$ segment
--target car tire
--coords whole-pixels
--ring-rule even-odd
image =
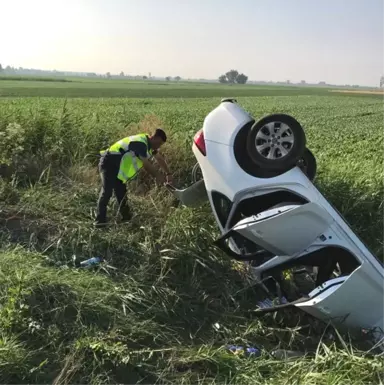
[[[194,165],[194,166],[192,170],[192,183],[195,183],[203,179],[202,171],[200,166],[198,162]]]
[[[313,182],[316,176],[317,170],[317,162],[315,157],[311,151],[307,148],[306,148],[304,152],[302,157],[298,160],[297,165],[306,175],[311,182]]]
[[[305,151],[306,145],[306,137],[303,129],[299,122],[290,115],[282,114],[271,114],[254,123],[249,132],[247,137],[246,146],[248,154],[254,164],[259,167],[266,170],[283,172],[288,169],[293,167]],[[280,130],[282,130],[282,135],[278,135]]]

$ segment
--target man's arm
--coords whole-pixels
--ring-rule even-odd
[[[158,173],[156,169],[149,160],[148,158],[140,156],[141,161],[142,159],[144,169],[157,179],[158,183],[165,183],[165,179],[163,175],[160,173]]]
[[[156,169],[152,164],[149,159],[145,157],[139,156],[139,157],[143,163],[143,165],[144,169],[148,172],[154,177],[155,177],[159,174],[158,173]]]
[[[166,162],[164,158],[161,154],[162,153],[156,152],[158,153],[154,154],[154,157],[156,161],[162,169],[166,174],[167,175],[171,175],[171,173]]]
[[[164,158],[159,152],[156,152],[154,155],[156,161],[162,169],[166,174],[166,179],[167,183],[171,184],[173,183],[173,179],[172,175]]]
[[[147,147],[144,143],[137,141],[133,141],[135,142],[131,142],[129,146],[129,150],[133,151],[137,157],[139,157],[143,163],[143,165],[144,169],[154,177],[156,178],[157,182],[161,184],[166,182],[163,174],[159,173],[149,160],[147,152]],[[165,167],[168,167],[167,166],[164,160]],[[167,176],[167,180],[169,183],[169,179]],[[154,154],[155,157],[158,154]],[[161,167],[164,169],[162,166]]]

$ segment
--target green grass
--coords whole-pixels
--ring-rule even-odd
[[[331,340],[328,328],[302,312],[294,311],[257,318],[254,313],[257,291],[246,286],[246,271],[211,245],[219,233],[208,206],[193,210],[177,206],[169,193],[143,176],[129,186],[129,201],[137,216],[130,224],[114,225],[108,230],[96,230],[91,227],[99,188],[95,154],[102,148],[126,134],[163,126],[171,137],[165,149],[178,186],[186,186],[190,181],[190,171],[195,162],[191,149],[192,136],[201,126],[205,116],[225,96],[236,96],[240,104],[257,118],[273,112],[290,113],[305,126],[310,148],[318,159],[317,186],[345,217],[362,240],[381,258],[383,243],[383,167],[382,99],[363,96],[287,94],[285,89],[270,95],[268,89],[249,87],[256,94],[246,97],[241,93],[242,87],[197,86],[182,98],[169,96],[182,85],[141,87],[138,82],[129,98],[74,98],[0,98],[0,163],[9,163],[0,169],[0,287],[0,383],[183,383],[267,384],[271,383],[346,384],[383,383],[383,359],[365,352],[361,343],[344,335]],[[111,267],[94,271],[79,271],[70,267],[73,253],[82,259],[103,254]],[[251,359],[235,356],[224,349],[228,343],[257,345],[263,349],[262,357]],[[308,357],[292,361],[276,360],[268,354],[274,347],[309,351]],[[57,84],[40,88],[60,96],[62,91]],[[92,83],[88,88],[72,88],[73,93],[100,90]],[[109,212],[112,223],[117,209],[113,200]],[[163,94],[166,87],[172,89],[170,94]],[[145,93],[145,98],[137,98],[140,92]]]
[[[267,85],[263,86],[245,85],[226,85],[211,83],[184,82],[138,81],[129,80],[76,78],[58,79],[55,83],[54,78],[16,78],[0,77],[0,97],[43,97],[96,98],[119,98],[123,97],[132,98],[201,98],[231,96],[241,97],[260,96],[287,96],[310,95],[337,95],[327,88]],[[367,97],[380,98],[380,95],[370,95]]]
[[[9,76],[0,76],[0,81],[8,82],[5,84],[13,86],[11,85],[23,84],[23,82],[30,82],[28,81],[37,82],[52,82],[56,83],[67,82],[72,82],[72,80],[63,78],[55,77],[49,78],[51,77],[35,76],[11,76],[7,75]]]

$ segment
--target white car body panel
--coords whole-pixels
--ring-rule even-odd
[[[383,305],[383,301],[377,301],[374,305],[367,298],[377,299],[378,293],[382,292],[382,285],[364,269],[364,265],[360,265],[350,276],[330,280],[314,290],[309,294],[310,300],[297,304],[296,306],[313,315],[326,321],[330,318],[341,318],[347,326],[353,327],[358,325],[362,328],[369,328],[373,326],[378,326],[382,321],[384,309]],[[351,302],[354,304],[351,309]],[[335,284],[338,280],[340,282]]]
[[[204,127],[209,127],[209,129],[204,131],[206,141],[210,141],[223,144],[229,146],[233,146],[234,139],[238,130],[253,119],[247,112],[239,108],[236,104],[230,103],[222,103],[214,110],[207,115],[204,122]]]
[[[297,166],[275,177],[267,178],[257,178],[245,172],[238,164],[234,152],[234,144],[236,136],[242,127],[255,120],[236,103],[224,102],[207,115],[202,128],[204,135],[206,150],[206,155],[202,154],[194,143],[192,149],[201,169],[210,204],[218,225],[223,234],[230,229],[229,224],[231,217],[239,202],[249,197],[260,196],[276,191],[289,191],[310,202],[301,206],[283,201],[291,208],[275,216],[268,217],[268,212],[260,213],[258,217],[251,216],[240,221],[232,228],[249,240],[271,252],[277,256],[254,268],[256,276],[260,276],[271,268],[325,247],[338,247],[349,252],[360,265],[348,276],[330,280],[321,286],[331,286],[319,294],[320,287],[309,293],[308,301],[295,305],[304,311],[324,320],[347,316],[345,325],[360,328],[379,327],[384,331],[383,310],[383,291],[384,271],[382,265],[351,229],[345,220]],[[212,193],[216,191],[224,195],[232,202],[233,206],[226,225],[222,225],[214,207]],[[231,240],[230,249],[239,252],[238,247]]]
[[[234,229],[248,239],[252,241],[256,239],[260,246],[277,255],[288,256],[296,255],[303,252],[307,248],[320,236],[327,230],[333,221],[331,217],[315,203],[309,203],[304,205],[290,205],[265,211],[255,216],[249,217],[238,222]]]

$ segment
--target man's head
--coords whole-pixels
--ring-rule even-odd
[[[156,150],[159,148],[166,142],[167,138],[166,134],[165,133],[162,129],[158,128],[155,132],[150,138],[151,149]]]

